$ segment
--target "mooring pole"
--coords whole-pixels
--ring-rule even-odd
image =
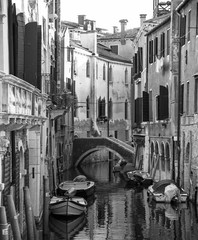
[[[5,210],[5,207],[4,206],[0,206],[0,239],[3,240],[8,240],[9,238],[9,232],[8,227],[7,218]]]
[[[21,236],[18,220],[18,214],[17,216],[16,211],[12,195],[7,195],[8,211],[9,218],[11,222],[11,225],[13,233],[14,240],[21,240]]]
[[[34,224],[35,224],[33,220],[33,215],[31,203],[30,195],[28,187],[24,187],[24,194],[25,208],[26,218],[27,230],[27,234],[28,240],[32,240],[36,239],[34,237]]]

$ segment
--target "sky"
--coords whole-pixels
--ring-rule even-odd
[[[130,29],[135,28],[140,26],[140,14],[147,14],[146,19],[152,18],[153,14],[153,0],[68,0],[61,0],[61,19],[67,21],[78,22],[78,15],[86,15],[87,19],[96,21],[96,27],[106,29],[110,32],[113,32],[113,26],[117,26],[120,31],[120,24],[119,20],[124,19],[128,20],[127,26],[126,24],[126,29]]]

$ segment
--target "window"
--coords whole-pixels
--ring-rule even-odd
[[[190,34],[191,20],[191,11],[189,11],[188,14],[188,29],[187,40],[190,41]]]
[[[103,80],[106,80],[106,68],[104,63],[103,68]]]
[[[149,93],[149,121],[153,121],[153,113],[152,100],[152,90],[150,90]]]
[[[165,55],[165,33],[162,33],[161,35],[160,48],[160,57],[164,57]]]
[[[129,130],[125,130],[125,141],[129,141]]]
[[[71,60],[71,50],[68,46],[67,51],[67,61],[70,62]]]
[[[187,82],[187,87],[186,92],[187,90],[186,97],[186,113],[188,116],[189,112],[189,82]]]
[[[167,55],[171,54],[170,53],[170,29],[168,29],[167,32]]]
[[[162,86],[160,86],[160,92],[159,90],[160,94],[156,97],[156,119],[159,120],[163,120],[169,117],[169,109],[168,92],[168,87]]]
[[[128,100],[125,100],[125,119],[128,119]]]
[[[149,42],[149,63],[153,63],[153,40],[152,40],[150,41]]]
[[[128,71],[126,67],[125,72],[125,85],[128,85]]]
[[[198,113],[198,76],[196,76],[195,81],[195,93],[194,91],[195,95],[194,100],[195,98],[194,102],[195,100],[194,105],[194,109],[195,113]]]
[[[183,114],[184,110],[183,108],[184,108],[183,104],[184,106],[183,102],[184,104],[184,85],[183,83],[180,87],[180,114]]]
[[[89,95],[86,99],[86,117],[89,118],[90,114],[90,104]]]
[[[109,83],[112,83],[113,81],[113,77],[112,66],[110,66],[109,71]]]
[[[105,105],[106,103],[105,102],[105,98],[101,99],[101,96],[98,101],[98,117],[100,118],[104,118],[105,116],[105,111],[106,113],[105,109]]]
[[[109,110],[109,116],[108,114],[109,119],[112,119],[113,117],[113,105],[112,100],[110,97],[109,103],[109,107],[108,112]]]
[[[86,67],[86,77],[90,77],[90,64],[89,60],[87,60]]]
[[[181,37],[180,35],[181,41],[181,45],[182,47],[185,43],[186,33],[186,16],[185,14],[182,18],[181,16],[180,25],[180,29]]]
[[[110,46],[112,52],[116,54],[118,54],[118,45],[114,45]]]
[[[156,57],[158,57],[158,37],[156,37],[154,41],[154,61],[156,61]]]
[[[46,20],[43,16],[43,42],[46,46]]]

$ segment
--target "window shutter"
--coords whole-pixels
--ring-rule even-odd
[[[149,91],[149,121],[153,121],[153,115],[152,102],[152,91]]]
[[[25,80],[34,86],[38,87],[37,86],[37,50],[38,52],[37,42],[38,38],[37,33],[37,22],[30,22],[25,25],[25,45],[24,64],[24,76]]]
[[[147,92],[143,91],[143,121],[149,121],[149,94]]]
[[[41,25],[37,26],[37,88],[41,90],[41,65],[42,65],[41,62],[41,26],[39,26]]]
[[[139,124],[142,122],[142,101],[143,103],[142,98],[137,98],[135,101],[135,121],[138,125]]]
[[[159,109],[158,107],[159,112],[159,116],[158,120],[162,120],[168,118],[168,88],[163,86],[160,86],[160,92],[158,105]]]

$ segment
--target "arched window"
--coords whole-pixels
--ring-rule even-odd
[[[104,63],[103,68],[103,80],[106,80],[106,68]]]
[[[86,67],[86,77],[90,77],[90,64],[89,60],[87,60]]]

